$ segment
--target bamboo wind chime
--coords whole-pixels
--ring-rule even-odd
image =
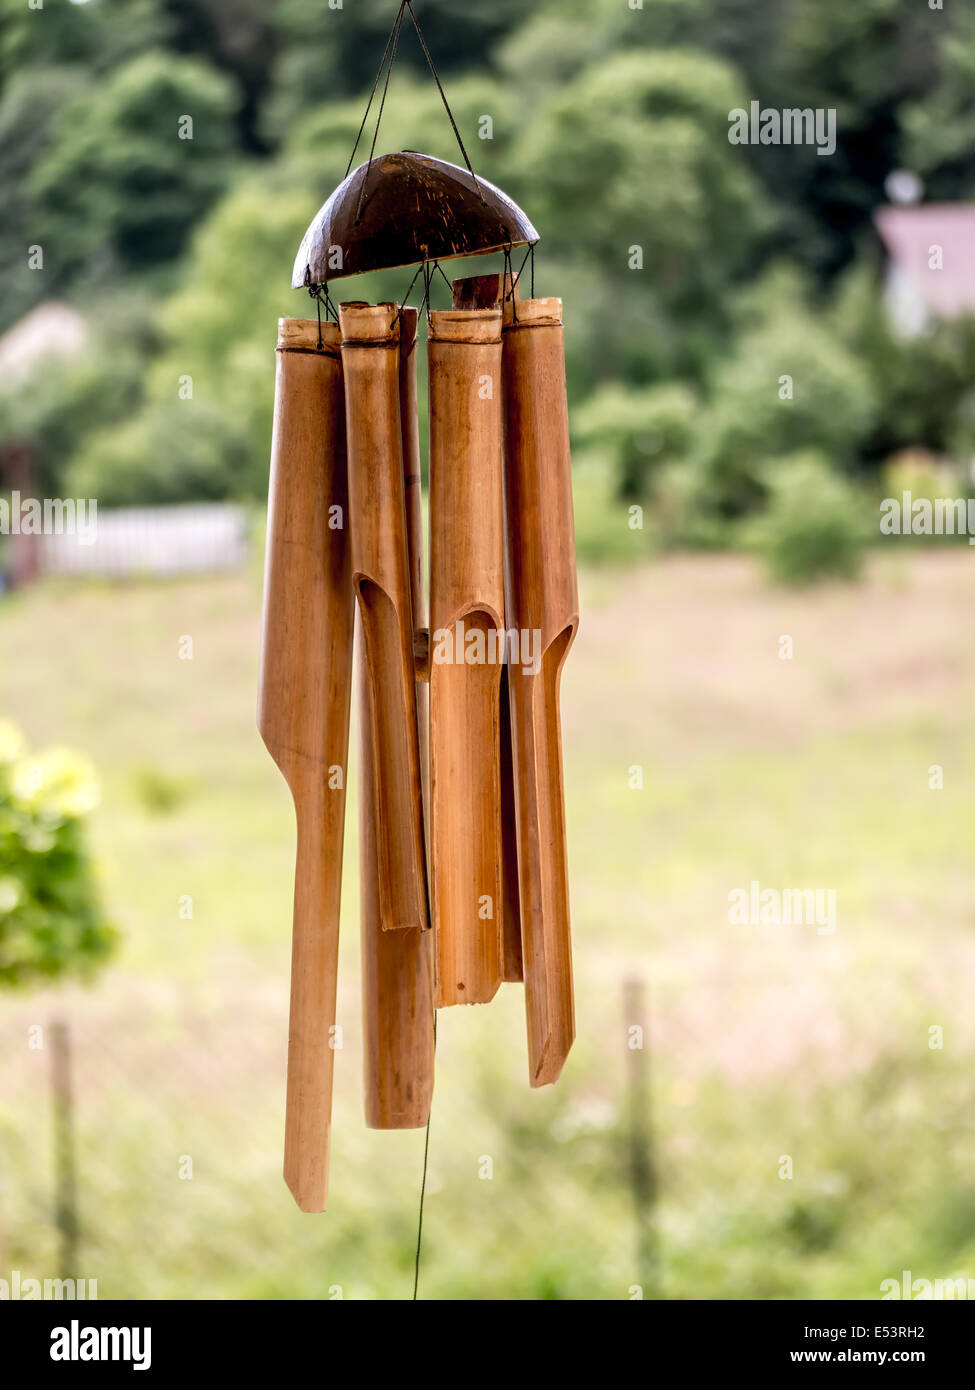
[[[556,1082],[575,1036],[559,700],[561,671],[578,624],[561,300],[521,296],[511,251],[526,246],[532,261],[538,236],[523,212],[497,188],[476,176],[457,133],[467,169],[412,152],[374,157],[378,120],[369,161],[348,175],[311,224],[297,255],[293,283],[318,299],[318,318],[280,320],[270,484],[259,719],[260,733],[293,793],[297,831],[284,1177],[302,1211],[326,1209],[345,802],[355,633],[359,735],[360,891],[366,1122],[376,1129],[418,1128],[428,1123],[433,1085],[436,1008],[491,1001],[503,981],[525,982],[530,1085]],[[429,623],[423,579],[423,535],[416,362],[419,310],[394,303],[332,305],[328,284],[346,275],[419,265],[428,327],[430,576]],[[441,259],[503,252],[505,271],[453,282],[450,310],[430,310],[430,288]],[[376,83],[391,70],[409,0],[403,0]]]

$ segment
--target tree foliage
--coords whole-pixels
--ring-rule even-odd
[[[961,4],[939,10],[893,1],[648,0],[637,10],[618,0],[426,1],[417,9],[476,168],[515,196],[539,227],[538,290],[565,299],[568,377],[578,439],[599,440],[619,497],[652,496],[728,521],[768,502],[767,461],[812,449],[842,472],[878,467],[889,452],[915,445],[941,452],[973,448],[971,326],[950,323],[911,345],[895,341],[880,310],[880,260],[871,219],[894,167],[916,168],[934,198],[970,198],[975,184],[975,17]],[[7,198],[0,221],[0,329],[41,298],[68,297],[100,321],[112,305],[139,303],[144,321],[95,335],[89,361],[45,374],[27,403],[0,394],[0,436],[12,428],[33,438],[43,477],[115,501],[262,494],[266,481],[275,318],[312,313],[307,300],[289,288],[291,262],[305,224],[344,173],[395,8],[394,0],[86,0],[31,9],[19,0],[0,0],[0,179]],[[458,160],[455,141],[410,23],[405,24],[377,148],[415,148]],[[837,151],[827,159],[808,146],[731,146],[728,112],[749,104],[837,108]],[[400,297],[409,277],[392,274],[338,287],[340,297]],[[44,245],[44,271],[28,268],[28,248]],[[178,139],[180,117],[193,117],[193,140]],[[783,375],[796,383],[790,402],[777,395]]]

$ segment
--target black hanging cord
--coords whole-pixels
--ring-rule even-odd
[[[453,114],[450,107],[442,84],[431,54],[426,42],[412,6],[412,0],[405,0],[405,4],[410,14],[425,56],[437,86],[466,165],[471,175],[477,193],[483,204],[485,200]]]
[[[350,157],[346,172],[348,178],[381,81],[385,71],[385,80],[367,166],[360,192],[355,221],[360,222],[375,152],[392,70],[396,58],[403,21],[407,11],[411,18],[424,54],[438,90],[465,163],[480,201],[486,205],[486,201],[447,98],[442,82],[412,5],[412,0],[401,0]]]
[[[406,5],[406,0],[401,0],[400,8],[393,26],[390,32],[382,58],[356,139],[350,157],[345,176],[347,178],[352,168],[353,161],[365,128],[373,102],[387,62],[394,39],[398,35]]]
[[[510,243],[504,248],[504,284],[510,283],[510,288],[505,290],[502,297],[502,305],[510,300],[512,305],[512,314],[514,323],[518,323],[517,306],[517,300],[515,292],[516,284],[516,278],[514,274],[512,260],[512,247]]]
[[[338,325],[339,319],[337,310],[331,298],[327,283],[308,286],[308,292],[311,298],[315,301],[318,326],[318,339],[317,346],[319,350],[323,350],[322,327],[322,308],[324,304],[326,314],[326,318]]]
[[[524,271],[526,266],[531,258],[532,264],[532,277],[534,275],[534,245],[530,244],[525,256],[519,269],[517,278],[519,281]],[[531,296],[534,299],[534,279],[532,278],[532,289]],[[511,294],[514,295],[514,288],[515,280],[513,282]]]
[[[433,276],[433,265],[429,262],[425,261],[423,264],[424,284],[424,300],[428,330],[432,327],[432,320],[430,306],[430,301],[431,287]]]
[[[417,1243],[415,1261],[414,1283],[412,1301],[417,1301],[422,1237],[425,1193],[427,1180],[430,1132],[430,1124],[432,1116],[432,1105],[426,1127],[420,1197]],[[437,1024],[437,1013],[434,1009],[433,1023],[434,1053],[436,1050]]]
[[[402,0],[390,37],[391,48],[384,86],[377,117],[365,175],[361,186],[356,215],[356,225],[360,222],[364,197],[375,156],[375,152],[393,67],[396,59],[403,19],[409,0]]]
[[[425,262],[422,262],[417,268],[406,294],[403,298],[400,309],[400,317],[403,311],[407,307],[410,294],[411,294],[416,282],[424,268]]]
[[[425,310],[428,326],[431,327],[431,313],[430,309],[432,280],[435,274],[439,273],[448,287],[452,289],[451,283],[442,270],[439,261],[432,261],[424,260],[418,267],[402,300],[398,313],[400,320],[418,279],[423,275],[423,295],[420,307]]]

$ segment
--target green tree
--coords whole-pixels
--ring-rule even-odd
[[[45,68],[75,64],[86,76],[99,75],[144,49],[167,43],[174,30],[163,0],[50,0],[41,8],[31,8],[26,0],[0,0],[0,82],[19,73],[30,72],[35,76]]]
[[[781,583],[798,588],[824,578],[855,579],[861,570],[870,532],[868,505],[848,481],[837,474],[828,458],[811,449],[776,461],[768,470],[770,501],[767,512],[752,522],[747,533],[751,543],[762,556],[771,577]]]
[[[230,80],[201,62],[153,50],[125,63],[93,90],[86,90],[64,106],[52,124],[49,143],[34,168],[30,188],[38,203],[47,268],[73,273],[99,257],[111,257],[121,270],[145,268],[171,259],[181,251],[188,233],[228,183],[231,171],[235,98]]]
[[[740,310],[744,322],[732,352],[714,367],[708,408],[699,416],[695,466],[699,496],[712,512],[731,519],[759,508],[767,497],[769,461],[802,450],[819,450],[838,471],[851,471],[874,424],[877,399],[868,369],[842,342],[826,316],[813,315],[803,295],[799,278],[791,271],[779,268],[746,298]]]
[[[0,329],[10,325],[50,290],[46,275],[28,266],[29,247],[40,244],[43,220],[30,187],[31,173],[44,151],[51,126],[61,110],[86,87],[84,76],[75,68],[51,66],[16,74],[0,91],[0,186],[3,190],[4,209],[0,221]]]
[[[576,269],[590,281],[588,368],[591,380],[619,377],[645,382],[661,376],[701,376],[705,362],[727,334],[724,306],[729,288],[746,268],[769,215],[749,169],[725,137],[728,111],[745,99],[740,78],[727,64],[694,51],[671,50],[617,54],[555,90],[512,151],[512,189],[533,215],[543,239],[541,256],[556,260],[568,285]]]

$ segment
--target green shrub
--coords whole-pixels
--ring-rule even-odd
[[[634,526],[632,510],[619,500],[615,485],[615,475],[604,455],[580,453],[573,463],[573,487],[576,551],[579,562],[589,564],[626,564],[646,556],[648,549],[648,535],[643,526]]]
[[[654,478],[661,467],[685,456],[692,441],[698,405],[693,392],[677,383],[641,389],[609,382],[601,387],[572,414],[573,434],[583,446],[602,445],[610,451],[618,495],[627,500],[646,498],[652,495]]]
[[[782,458],[768,469],[769,504],[766,512],[749,526],[745,537],[762,556],[772,578],[786,585],[801,586],[829,577],[853,579],[859,574],[870,532],[866,504],[852,485],[830,468],[826,459],[814,450]]]
[[[808,309],[799,281],[776,269],[752,292],[759,310],[740,334],[733,353],[715,372],[710,407],[700,416],[697,457],[703,471],[701,481],[715,510],[728,518],[749,515],[764,504],[771,461],[808,449],[820,452],[839,467],[851,467],[874,423],[876,408],[874,386],[866,369],[825,320]]]
[[[128,422],[90,434],[67,473],[66,484],[70,496],[95,497],[106,507],[173,504],[186,501],[206,501],[245,496],[258,489],[258,467],[266,464],[256,450],[267,451],[267,439],[249,440],[238,420],[207,403],[192,401],[150,404]]]
[[[29,755],[17,728],[0,720],[0,986],[12,987],[51,981],[70,973],[87,973],[111,953],[117,934],[103,919],[97,901],[92,868],[84,842],[84,820],[98,801],[98,785],[89,761],[66,749],[55,748]]]
[[[162,816],[175,812],[185,803],[192,791],[190,783],[184,778],[174,776],[150,765],[143,765],[134,770],[132,781],[135,794],[142,807],[150,814]]]

